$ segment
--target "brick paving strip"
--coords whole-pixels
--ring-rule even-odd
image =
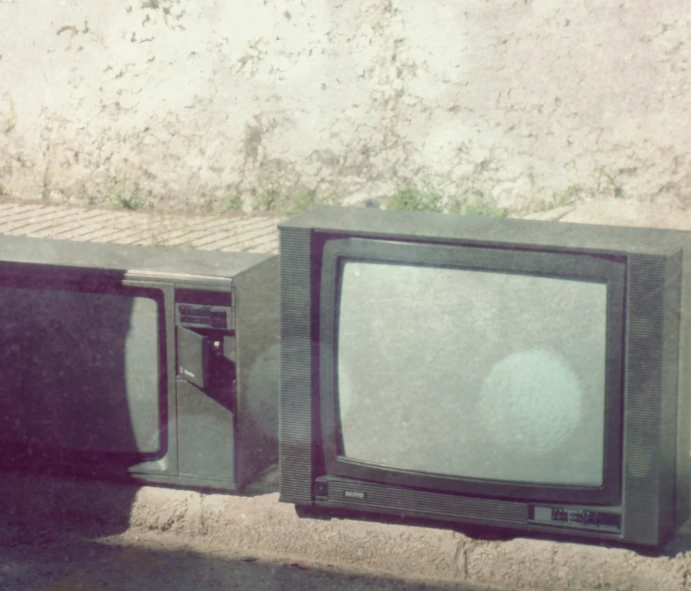
[[[136,212],[69,206],[59,206],[33,203],[1,202],[0,207],[0,234],[17,235],[66,240],[137,245],[177,246],[207,250],[242,251],[264,253],[278,253],[277,225],[286,218],[268,214],[262,215],[237,214],[233,215],[191,215],[154,212]]]

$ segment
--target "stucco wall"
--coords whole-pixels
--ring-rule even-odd
[[[299,195],[307,191],[349,202],[390,194],[398,186],[418,183],[455,196],[476,196],[514,207],[593,196],[630,197],[645,200],[687,200],[691,194],[691,73],[691,5],[688,1],[532,0],[301,0],[0,0],[0,185],[5,194],[98,203],[136,191],[136,198],[168,207],[242,198],[266,204],[275,194]]]

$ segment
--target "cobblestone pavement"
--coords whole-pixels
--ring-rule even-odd
[[[52,205],[36,203],[0,203],[0,234],[21,235],[45,238],[81,241],[138,245],[177,246],[207,250],[240,251],[263,253],[278,253],[277,225],[285,218],[272,215],[248,215],[244,214],[195,216],[154,212],[128,211]]]

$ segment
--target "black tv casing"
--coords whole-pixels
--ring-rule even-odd
[[[99,297],[100,293],[132,294],[151,293],[159,303],[158,325],[159,351],[159,428],[161,447],[158,453],[123,453],[105,450],[90,451],[42,446],[40,441],[30,444],[0,439],[0,469],[37,471],[58,475],[79,475],[91,478],[234,492],[242,490],[278,459],[279,322],[279,257],[274,255],[76,242],[17,236],[0,236],[0,284],[7,286],[71,290]],[[60,359],[41,359],[43,366],[59,365]],[[22,408],[22,413],[41,413],[43,408]]]
[[[636,546],[658,546],[689,518],[690,425],[689,400],[690,371],[691,233],[669,230],[334,207],[317,207],[280,224],[281,290],[280,501],[294,504],[300,514],[319,516],[373,517],[385,520],[404,517],[461,528],[496,528],[540,535],[600,540]],[[381,466],[364,465],[339,456],[336,447],[333,328],[337,323],[335,257],[342,256],[378,261],[434,260],[435,251],[448,258],[442,264],[481,270],[504,270],[568,278],[594,276],[590,267],[613,265],[615,278],[608,291],[606,420],[605,489],[593,495],[573,487],[518,485],[514,483],[453,478],[422,473],[405,473]]]

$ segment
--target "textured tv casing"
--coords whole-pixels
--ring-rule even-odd
[[[3,235],[0,239],[0,281],[4,284],[41,284],[48,289],[68,283],[78,291],[89,284],[94,298],[98,298],[98,285],[127,293],[128,289],[146,289],[157,294],[162,308],[159,325],[161,352],[160,430],[162,445],[161,453],[130,457],[106,452],[80,454],[58,449],[46,449],[40,454],[24,446],[2,444],[0,463],[5,469],[26,469],[83,474],[88,477],[124,479],[145,483],[235,491],[249,484],[255,476],[276,462],[278,451],[279,331],[279,257],[275,255],[206,251],[177,248],[85,243]],[[210,332],[205,318],[185,318],[181,306],[191,306],[196,310],[222,312],[226,320]],[[48,368],[59,368],[60,360],[46,358],[41,361]],[[130,400],[132,414],[137,412],[137,400]],[[88,424],[88,414],[81,419]]]
[[[297,506],[300,513],[315,515],[372,516],[383,519],[409,517],[452,525],[485,526],[581,538],[594,538],[634,545],[657,546],[688,518],[689,492],[689,329],[688,308],[691,295],[691,233],[656,229],[604,226],[319,206],[280,225],[281,295],[280,500]],[[326,241],[356,238],[423,244],[509,249],[515,252],[586,254],[625,262],[624,318],[623,323],[621,432],[605,434],[606,438],[621,438],[621,463],[615,468],[621,491],[620,502],[609,505],[578,505],[565,499],[561,502],[538,502],[513,498],[507,485],[505,494],[489,496],[437,490],[420,485],[425,475],[415,477],[415,487],[329,474],[325,466],[320,414],[320,311],[321,257]],[[577,521],[590,512],[616,515],[620,522],[618,528],[597,527]],[[563,508],[582,516],[563,523],[538,518]]]

